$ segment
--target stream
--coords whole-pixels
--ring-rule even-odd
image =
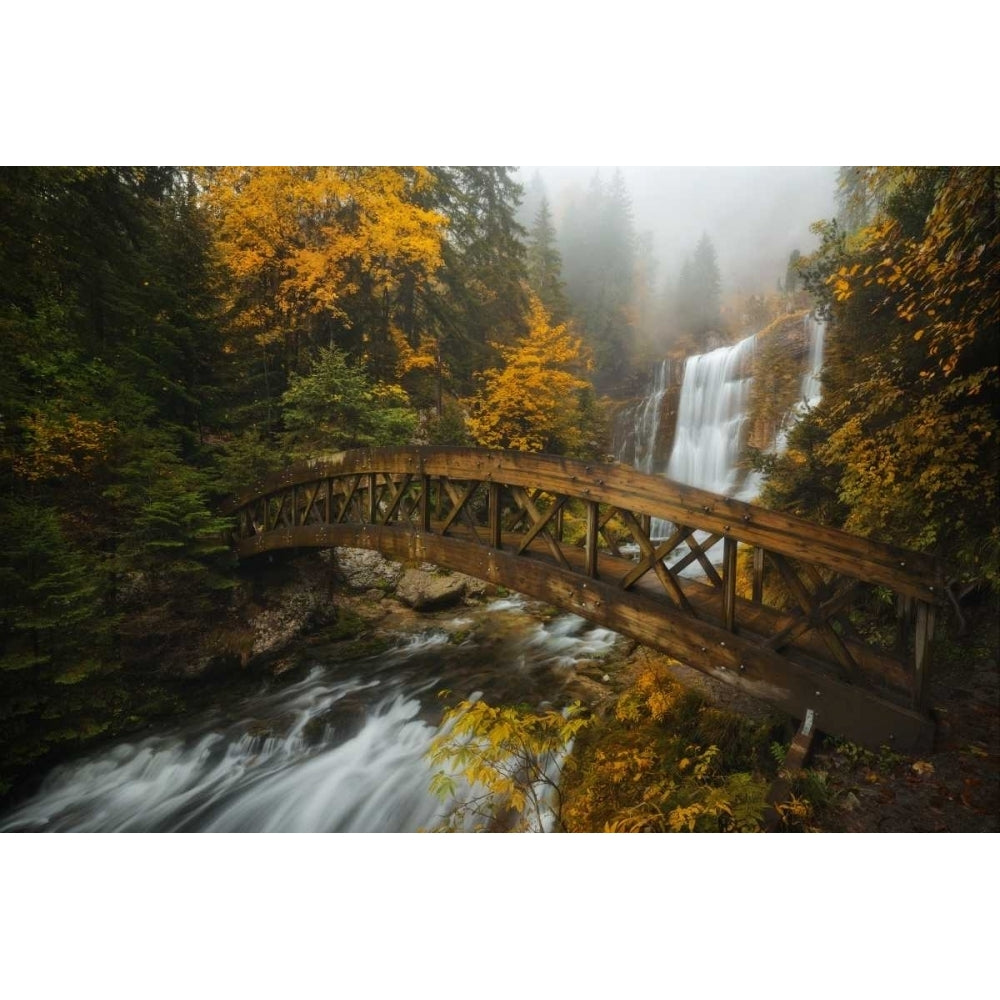
[[[444,706],[438,692],[448,688],[456,699],[483,697],[491,704],[523,704],[535,708],[561,708],[568,698],[553,702],[582,665],[600,671],[599,660],[610,652],[619,636],[567,613],[548,619],[545,607],[515,596],[424,617],[411,633],[399,633],[386,651],[360,659],[343,659],[343,646],[309,646],[309,664],[292,681],[270,680],[250,694],[210,708],[142,739],[119,743],[52,770],[36,794],[0,820],[0,831],[205,831],[412,832],[442,827],[455,803],[443,802],[429,791],[433,770],[425,755],[438,729]]]

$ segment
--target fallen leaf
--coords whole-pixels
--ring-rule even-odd
[[[929,762],[923,761],[915,761],[910,769],[920,775],[934,774],[934,765]]]

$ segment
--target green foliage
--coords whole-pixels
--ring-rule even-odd
[[[721,323],[721,279],[714,246],[706,233],[702,235],[691,258],[685,260],[679,280],[676,303],[676,322],[681,332],[693,335],[695,345],[703,345],[706,332],[719,330]]]
[[[543,196],[528,237],[527,252],[527,278],[529,286],[538,297],[556,323],[564,322],[567,317],[568,309],[563,281],[561,276],[562,262],[556,242],[556,236],[547,199]]]
[[[463,701],[445,712],[440,731],[428,753],[431,764],[438,769],[431,781],[431,791],[447,801],[455,800],[448,815],[447,829],[502,829],[518,831],[538,831],[546,828],[546,817],[550,815],[557,830],[562,828],[558,766],[577,735],[589,723],[577,703],[564,710],[539,713],[516,707],[493,707],[481,701]],[[469,789],[466,793],[461,790],[460,781]]]
[[[292,376],[289,388],[282,397],[283,419],[286,430],[286,447],[293,458],[307,457],[320,451],[372,445],[381,446],[407,443],[416,427],[418,415],[412,408],[404,391],[397,386],[373,382],[363,368],[351,362],[344,351],[333,347],[320,349],[309,373],[304,376]]]

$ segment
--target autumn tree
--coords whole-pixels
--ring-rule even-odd
[[[587,356],[580,339],[571,335],[564,324],[553,325],[547,312],[537,296],[531,295],[528,332],[511,346],[497,345],[504,367],[489,369],[482,374],[480,390],[470,401],[469,434],[479,446],[537,452],[542,451],[570,455],[582,454],[588,447],[593,394],[591,385],[586,376]]]
[[[394,331],[407,324],[414,286],[429,280],[440,265],[444,215],[421,202],[436,182],[427,168],[363,167],[224,167],[203,173],[204,202],[214,223],[215,250],[224,269],[224,305],[230,352],[246,359],[264,403],[261,415],[270,425],[275,401],[286,386],[288,374],[304,366],[303,351],[336,344],[366,362],[377,377],[390,378],[395,367]]]
[[[429,788],[449,805],[445,830],[500,830],[522,832],[563,831],[558,770],[575,737],[589,722],[576,702],[563,711],[532,712],[509,706],[492,706],[481,700],[462,701],[445,712],[440,729],[428,752],[429,761],[436,769]]]
[[[828,510],[840,510],[843,528],[942,555],[958,577],[1000,584],[1000,528],[996,515],[1000,405],[996,332],[1000,325],[1000,247],[996,211],[1000,173],[996,167],[951,167],[947,168],[856,168],[853,176],[873,214],[870,223],[848,234],[833,222],[820,227],[823,244],[802,270],[807,286],[817,294],[830,317],[822,402],[791,438],[808,438],[814,496]],[[770,504],[785,506],[800,480],[801,457],[793,446],[776,467],[765,495]]]

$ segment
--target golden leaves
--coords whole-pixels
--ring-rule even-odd
[[[549,315],[536,295],[530,297],[528,333],[509,347],[497,345],[506,364],[503,369],[489,369],[481,375],[482,389],[471,401],[471,415],[467,420],[470,436],[481,446],[533,452],[550,451],[573,454],[583,443],[579,394],[591,384],[574,373],[586,360],[581,340],[569,334],[565,324],[551,325]]]
[[[446,223],[445,217],[418,204],[415,197],[433,183],[433,175],[425,168],[379,167],[225,167],[205,173],[205,204],[215,223],[215,248],[231,279],[228,305],[232,324],[263,344],[282,340],[296,329],[297,317],[325,314],[346,322],[345,299],[359,291],[363,280],[375,296],[392,291],[405,273],[426,280],[441,266],[441,244]]]

